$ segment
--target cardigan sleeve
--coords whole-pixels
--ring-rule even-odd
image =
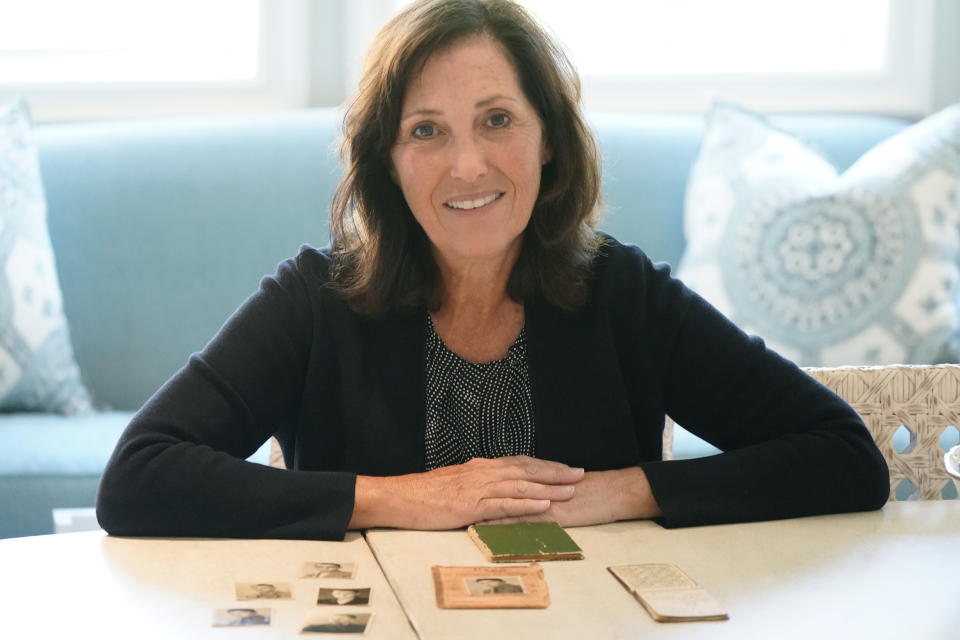
[[[640,290],[633,313],[652,375],[658,380],[664,411],[685,428],[720,449],[723,453],[698,459],[641,463],[668,527],[775,519],[880,508],[890,495],[887,465],[860,417],[844,401],[793,364],[766,347],[760,337],[748,336],[708,303],[670,275],[669,265],[653,265],[638,249],[631,256],[637,280],[631,284]]]
[[[311,294],[318,284],[305,275],[305,251],[295,258],[282,263],[274,276],[264,278],[259,289],[237,310],[208,345],[182,368],[140,409],[122,435],[102,477],[97,499],[97,517],[102,527],[111,534],[122,535],[343,539],[353,509],[355,473],[278,470],[244,460],[274,433],[284,429],[291,432],[297,419],[313,339],[323,327]]]

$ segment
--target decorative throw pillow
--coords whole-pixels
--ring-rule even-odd
[[[90,395],[82,383],[69,338],[67,323],[61,304],[61,295],[46,223],[46,207],[28,113],[22,102],[0,107],[0,411],[43,411],[74,413],[91,409]]]
[[[954,342],[960,320],[957,303],[960,209],[960,103],[931,116],[874,147],[841,175],[818,153],[787,132],[779,130],[763,118],[728,104],[714,107],[687,187],[685,217],[686,248],[677,275],[747,332],[759,335],[774,349],[803,366],[862,365],[956,361]]]

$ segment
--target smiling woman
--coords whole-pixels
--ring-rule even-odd
[[[429,58],[417,80],[411,83],[405,96],[399,135],[391,153],[392,171],[415,218],[431,241],[440,271],[462,272],[468,268],[479,268],[502,275],[501,290],[520,251],[522,233],[526,228],[539,191],[541,168],[547,158],[539,117],[521,90],[515,73],[502,47],[491,38],[481,36],[455,43],[449,49]]]
[[[812,378],[741,331],[644,254],[592,229],[599,206],[599,165],[595,144],[580,111],[577,75],[552,39],[520,6],[508,0],[422,0],[407,7],[385,26],[374,43],[359,90],[345,117],[344,145],[346,170],[332,208],[332,245],[324,250],[306,248],[278,268],[199,353],[144,406],[126,429],[103,476],[97,508],[101,524],[112,534],[342,538],[347,528],[451,529],[478,522],[547,519],[568,527],[662,515],[669,527],[878,508],[887,499],[889,480],[884,460],[855,412]],[[662,461],[665,413],[725,452],[707,459]],[[242,459],[275,434],[289,470],[266,468]],[[812,466],[818,473],[801,475],[790,470]]]

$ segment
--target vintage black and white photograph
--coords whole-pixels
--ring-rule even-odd
[[[522,580],[520,576],[506,576],[502,577],[487,577],[465,578],[464,583],[469,594],[473,596],[483,596],[505,594],[516,594],[525,593]]]
[[[236,584],[236,593],[237,599],[242,601],[253,600],[280,599],[292,599],[290,583],[282,582],[241,582]]]
[[[369,603],[370,595],[370,588],[320,588],[318,594],[317,605],[365,605]]]
[[[373,616],[369,613],[343,613],[319,614],[315,613],[307,618],[301,630],[304,633],[354,634],[364,634],[369,627]]]
[[[344,563],[328,561],[303,562],[300,572],[300,578],[305,579],[351,579],[355,576],[356,570],[356,563]]]
[[[229,609],[215,609],[214,616],[213,626],[218,627],[249,626],[261,626],[270,624],[272,612],[270,608],[227,608]]]

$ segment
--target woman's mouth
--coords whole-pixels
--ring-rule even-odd
[[[450,208],[467,211],[482,207],[502,197],[505,193],[499,192],[479,198],[460,200],[452,200],[444,203],[444,205]]]

